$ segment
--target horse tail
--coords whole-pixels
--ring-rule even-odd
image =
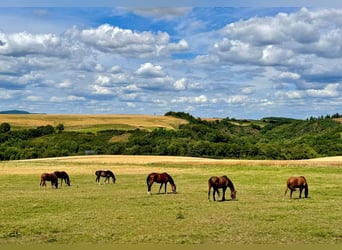
[[[305,177],[303,176],[300,177],[303,179],[304,179],[304,190],[305,198],[309,197],[308,196],[309,190],[307,181]]]
[[[150,181],[152,174],[149,174],[146,179],[146,183],[148,188],[148,192],[147,192],[150,196],[151,194],[151,187],[153,182],[151,182],[151,179]]]
[[[209,179],[208,182],[208,201],[210,201],[210,193],[212,185],[211,183],[211,179]]]
[[[150,181],[150,179],[149,181],[151,174],[149,174],[146,179],[146,183],[149,187]]]
[[[288,190],[288,186],[286,185],[285,193],[284,194],[284,198],[285,198]]]

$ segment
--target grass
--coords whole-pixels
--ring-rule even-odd
[[[302,243],[313,244],[322,243],[329,244],[342,243],[341,210],[342,210],[341,183],[342,170],[340,166],[308,166],[290,165],[286,166],[268,165],[235,165],[177,162],[171,163],[107,163],[103,162],[65,161],[51,159],[44,161],[32,161],[0,163],[0,176],[1,201],[0,226],[0,244],[13,243],[27,244],[46,243],[105,243],[109,244],[144,243],[209,244],[217,243],[224,244],[234,243],[249,244],[283,244]],[[237,190],[237,201],[207,202],[207,179],[212,175],[227,174],[233,181]],[[149,172],[165,170],[173,176],[177,186],[178,194],[157,194],[159,186],[153,184],[151,196],[147,195],[145,179]],[[64,169],[70,173],[72,186],[57,189],[39,187],[39,174],[44,168],[48,171]],[[293,194],[295,198],[291,200],[283,197],[287,177],[300,174],[307,177],[310,189],[309,199],[298,199],[298,191]],[[117,177],[117,184],[96,185],[93,171],[98,168],[112,169]],[[15,175],[7,172],[11,167],[16,168]],[[19,169],[24,169],[25,174],[20,174]]]

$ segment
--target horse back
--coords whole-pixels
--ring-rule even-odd
[[[41,176],[41,181],[48,181],[57,182],[57,177],[55,173],[42,173]]]
[[[294,188],[299,187],[306,186],[307,184],[306,178],[304,176],[300,176],[298,177],[290,177],[287,181],[287,186],[290,187]]]
[[[146,181],[149,182],[165,183],[169,181],[172,183],[173,183],[173,180],[170,175],[165,172],[163,173],[150,173],[148,176]]]

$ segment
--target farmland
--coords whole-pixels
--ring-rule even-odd
[[[341,156],[311,160],[289,161],[219,160],[187,157],[153,156],[104,156],[83,156],[0,162],[1,213],[0,218],[0,244],[16,243],[21,244],[52,243],[60,244],[95,243],[115,244],[163,242],[169,244],[230,244],[234,243],[247,244],[291,244],[295,243],[316,244],[342,244],[341,212],[342,204],[340,180],[342,176]],[[237,190],[237,201],[207,202],[207,181],[210,176],[227,174],[232,180]],[[172,175],[177,185],[177,194],[157,194],[159,186],[153,184],[151,196],[147,195],[145,179],[148,173],[153,171],[166,171]],[[293,175],[306,175],[309,185],[309,199],[298,199],[298,191],[294,193],[294,199],[283,198],[286,178]],[[69,173],[71,180],[71,187],[63,186],[57,189],[39,187],[39,177],[42,172],[51,172],[55,170],[64,170]],[[98,169],[112,169],[117,177],[117,183],[96,185],[94,172]]]
[[[180,124],[186,123],[186,121],[184,120],[169,116],[145,115],[130,115],[110,114],[106,115],[102,114],[86,115],[71,114],[73,115],[61,114],[22,114],[18,115],[14,114],[0,114],[0,123],[10,123],[13,129],[20,129],[35,128],[39,126],[44,126],[49,125],[56,126],[59,124],[63,124],[66,131],[94,132],[109,129],[115,129],[126,130],[140,128],[146,129],[161,128],[168,128],[166,129],[178,128]]]

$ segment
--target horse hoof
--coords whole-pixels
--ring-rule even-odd
[[[147,192],[148,195],[151,195],[151,192]]]

